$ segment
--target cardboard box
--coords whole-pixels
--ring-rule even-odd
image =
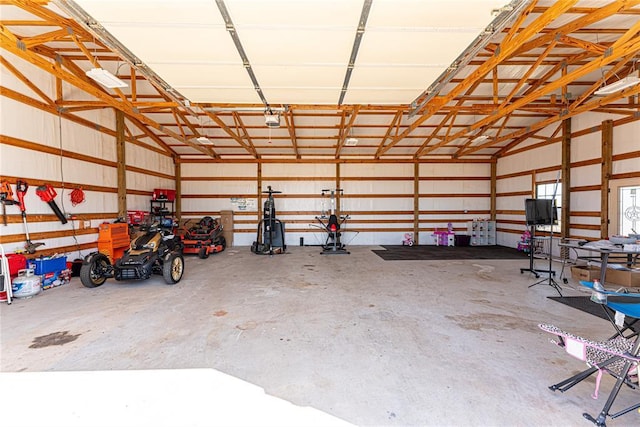
[[[631,287],[640,287],[640,269],[620,270],[609,268],[606,269],[605,276],[605,284],[617,285]],[[593,266],[573,266],[571,269],[572,278],[575,280],[592,281],[596,278],[600,279],[600,268]]]
[[[571,266],[571,272],[572,278],[577,281],[593,281],[593,279],[598,278],[599,280],[601,271],[600,268],[591,266]]]
[[[223,235],[225,238],[227,247],[233,247],[234,227],[233,211],[229,210],[224,210],[220,212],[221,217],[220,218],[221,224],[223,228]]]
[[[65,268],[65,270],[54,272],[48,273],[40,276],[41,278],[42,289],[44,290],[70,283],[71,274],[71,270]]]
[[[640,269],[634,269],[622,270],[607,268],[606,272],[605,281],[607,283],[615,284],[623,286],[632,287],[640,287]]]

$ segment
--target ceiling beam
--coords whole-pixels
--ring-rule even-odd
[[[400,123],[403,115],[403,111],[398,111],[394,116],[391,122],[387,128],[386,132],[379,144],[374,157],[377,159],[379,159],[381,151],[384,146],[385,141],[389,138],[394,128],[397,136]]]
[[[145,116],[133,110],[131,106],[121,101],[115,99],[105,92],[96,87],[77,75],[62,69],[59,63],[46,59],[29,49],[24,49],[20,39],[12,33],[5,26],[0,26],[0,40],[4,49],[54,76],[59,78],[73,85],[87,93],[103,101],[110,106],[138,119],[143,123],[159,130],[163,131],[162,127],[157,123]],[[180,135],[164,129],[167,134],[208,155],[210,153],[187,140],[183,140]]]
[[[636,95],[640,92],[640,85],[638,85],[625,89],[620,93],[616,93],[595,99],[589,102],[575,108],[570,107],[559,114],[542,121],[538,122],[520,130],[514,132],[501,138],[501,140],[506,140],[520,137],[530,131],[536,131],[556,122],[572,117],[579,114],[594,110],[601,107],[622,97],[626,97]],[[463,154],[466,154],[472,153],[487,146],[485,143],[483,145],[471,148]]]
[[[515,36],[511,39],[501,44],[498,50],[494,56],[488,59],[478,67],[461,83],[457,85],[444,96],[435,96],[426,106],[426,112],[416,120],[401,134],[397,137],[384,149],[383,153],[387,151],[429,118],[442,106],[446,104],[479,80],[483,79],[493,68],[509,57],[528,40],[549,24],[560,16],[569,8],[575,4],[579,0],[560,0],[556,2]]]
[[[245,143],[240,144],[253,155],[256,159],[260,157],[248,132],[246,127],[243,122],[241,116],[235,111],[233,114],[234,121],[236,124],[237,128],[241,130],[243,134],[242,133],[241,139],[244,143],[244,138],[248,141]]]
[[[0,63],[15,76],[21,81],[30,89],[34,92],[48,104],[50,105],[54,105],[54,101],[50,98],[39,88],[29,79],[25,76],[10,63],[6,60],[4,56],[0,55]]]
[[[216,114],[209,111],[203,110],[205,115],[215,122],[219,127],[246,150],[250,152],[251,154],[255,155],[255,153],[252,153],[250,148],[246,144],[241,137],[237,134]]]
[[[296,133],[296,129],[294,120],[293,111],[290,109],[284,113],[285,122],[286,124],[296,158],[299,159],[301,158],[298,148]]]
[[[610,53],[606,53],[591,61],[586,65],[578,68],[571,72],[564,75],[550,83],[539,88],[525,96],[498,110],[492,115],[484,118],[450,137],[450,141],[459,138],[485,125],[495,121],[509,114],[522,106],[527,104],[556,89],[563,87],[568,83],[615,61],[619,58],[626,55],[637,52],[640,47],[640,37],[637,36]],[[612,100],[621,99],[620,94]],[[443,141],[439,145],[446,145],[447,141]],[[486,146],[483,143],[480,147]]]
[[[344,145],[345,141],[349,134],[357,116],[360,109],[360,105],[355,105],[353,109],[350,114],[349,122],[340,131],[335,153],[335,158],[338,159],[340,155],[341,150]]]

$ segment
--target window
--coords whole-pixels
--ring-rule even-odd
[[[618,213],[619,211],[618,234],[626,236],[631,233],[636,234],[640,231],[640,207],[638,204],[640,201],[640,186],[626,186],[624,187],[619,187],[619,192],[618,196],[619,206]]]
[[[562,184],[553,182],[554,183],[542,183],[536,185],[536,198],[545,199],[554,199],[557,210],[558,221],[557,225],[553,225],[553,232],[555,233],[560,232],[561,228],[561,213],[562,209],[561,205],[562,201]],[[542,226],[538,229],[546,231],[550,231],[550,226]],[[554,191],[555,193],[555,200],[554,197]]]

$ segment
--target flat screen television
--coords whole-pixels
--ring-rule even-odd
[[[548,225],[557,224],[557,209],[554,205],[552,199],[525,199],[525,209],[526,223],[528,226],[539,225]]]

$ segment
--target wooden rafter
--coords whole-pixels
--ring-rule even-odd
[[[69,34],[68,30],[64,29],[52,31],[51,32],[32,37],[26,38],[22,40],[26,48],[30,49],[38,45],[43,44],[49,42],[67,39],[69,38]]]
[[[573,108],[574,108],[583,103],[590,96],[600,87],[602,83],[607,82],[612,77],[616,76],[616,73],[636,57],[636,52],[632,52],[623,58],[615,64],[605,73],[603,73],[603,79],[592,84],[590,88],[589,88],[572,103]]]
[[[358,114],[360,109],[360,104],[353,107],[350,113],[350,117],[348,122],[346,125],[342,126],[344,123],[344,119],[341,124],[341,129],[338,140],[335,153],[335,159],[339,158],[341,149],[344,145],[345,141],[349,134],[353,125]]]
[[[250,149],[240,136],[233,131],[218,115],[212,112],[205,110],[203,110],[206,116],[212,120],[225,132],[234,140],[244,148],[250,152],[252,151]]]
[[[13,74],[21,81],[30,89],[34,92],[43,100],[52,106],[55,102],[49,97],[30,80],[25,76],[10,63],[6,60],[4,56],[0,55],[0,63],[8,70]]]
[[[532,1],[511,26],[503,40],[503,43],[507,43],[517,34],[521,27],[524,22],[535,9],[537,4],[537,0],[536,1]],[[539,11],[536,13],[543,13],[543,11]],[[493,53],[496,51],[494,49]]]
[[[160,138],[154,133],[146,126],[137,119],[129,118],[130,122],[137,127],[148,137],[165,150],[169,154],[173,153],[173,150]]]
[[[159,124],[147,117],[137,112],[128,104],[113,98],[105,92],[100,90],[77,75],[65,70],[57,63],[44,58],[34,51],[22,48],[21,40],[5,27],[0,25],[0,40],[3,46],[6,50],[57,77],[64,80],[91,95],[105,102],[110,106],[138,119],[142,122],[157,129],[162,128]],[[202,152],[209,155],[209,152],[183,138],[179,135],[165,129],[164,131],[169,135]]]
[[[294,152],[297,159],[301,158],[298,148],[297,136],[296,135],[294,118],[292,110],[287,110],[284,114],[285,121],[289,135],[290,136]]]
[[[245,144],[243,140],[240,144],[247,150],[251,153],[254,158],[259,158],[257,151],[242,119],[238,113],[234,111],[233,115],[234,121],[238,130],[242,132],[241,140],[246,139],[247,141]]]
[[[440,130],[446,123],[450,118],[451,121],[446,133],[444,140],[448,140],[449,135],[456,117],[457,115],[457,111],[456,114],[451,115],[447,114],[447,115],[436,128],[432,133],[429,138],[423,142],[423,144],[419,147],[414,156],[414,159],[417,159],[421,156],[428,153],[433,149],[429,145],[431,141],[435,138],[437,134]],[[469,95],[479,86],[481,79],[472,84],[464,94]],[[456,107],[462,106],[465,101],[465,96],[464,96],[457,102]]]
[[[504,140],[518,138],[522,136],[529,131],[537,131],[549,125],[584,112],[591,111],[618,99],[621,97],[632,96],[640,93],[640,85],[638,85],[624,90],[620,93],[616,93],[596,99],[575,108],[570,108],[557,115],[531,125],[524,129],[518,130],[499,139]],[[483,148],[487,148],[485,144],[479,146],[470,148],[465,154],[469,154]]]
[[[387,139],[389,139],[392,132],[395,128],[397,135],[398,131],[398,126],[400,123],[403,115],[402,111],[396,112],[387,129],[385,134],[379,144],[374,158],[378,159],[381,151]]]
[[[600,7],[576,7],[577,1],[565,0],[540,4],[535,0],[530,2],[510,26],[497,35],[466,65],[464,73],[451,79],[444,92],[429,101],[414,120],[404,124],[402,118],[410,109],[409,105],[360,105],[355,118],[353,105],[289,105],[284,115],[288,134],[273,136],[274,143],[261,148],[266,155],[272,150],[288,160],[306,161],[306,155],[337,162],[347,154],[343,147],[351,129],[357,127],[360,144],[347,155],[373,161],[401,157],[414,161],[426,156],[464,161],[463,156],[498,157],[527,140],[542,145],[550,138],[535,132],[579,111],[595,111],[627,117],[638,117],[638,96],[628,97],[628,90],[613,97],[594,98],[593,94],[599,86],[635,72],[633,58],[637,56],[640,22],[629,18],[640,16],[639,0],[609,0]],[[233,144],[218,145],[215,151],[194,141],[201,129],[189,115],[198,116],[157,81],[133,66],[118,76],[129,81],[130,89],[118,90],[105,89],[85,76],[87,60],[95,67],[124,61],[122,54],[107,48],[112,44],[93,33],[93,29],[59,15],[43,1],[23,0],[0,0],[4,5],[16,5],[36,18],[0,20],[2,45],[6,50],[51,73],[54,83],[52,95],[39,89],[5,58],[0,57],[0,64],[49,106],[44,110],[62,114],[102,108],[115,108],[123,112],[143,133],[125,127],[127,139],[140,144],[145,135],[175,159],[178,155],[174,150],[186,145],[218,160],[248,157]],[[254,122],[256,113],[222,112],[210,127],[226,133],[255,159],[261,159],[250,137],[264,127]],[[77,87],[86,93],[85,101],[74,92],[74,100],[63,99],[63,82]],[[471,135],[492,134],[494,139],[475,146]],[[219,103],[211,106],[239,109],[241,105]],[[378,116],[377,124],[363,118],[368,114]],[[340,124],[324,124],[330,116]],[[26,54],[15,51],[14,43],[24,50]],[[321,132],[301,132],[300,129],[317,129]],[[471,114],[479,118],[468,125]],[[302,116],[322,120],[301,120]],[[263,104],[246,105],[260,109]],[[631,20],[633,25],[620,25]],[[602,70],[600,79],[596,67]]]
[[[520,89],[525,84],[527,80],[535,70],[539,67],[541,63],[547,56],[556,45],[557,41],[552,41],[543,52],[539,57],[529,68],[524,74],[520,80],[511,91],[505,98],[499,108],[504,108],[512,99]]]
[[[528,40],[565,12],[570,7],[575,4],[578,0],[562,0],[555,3],[515,36],[511,39],[500,45],[499,53],[490,58],[479,66],[461,83],[456,86],[444,96],[435,96],[427,106],[427,111],[413,123],[400,135],[385,148],[383,152],[387,151],[405,137],[412,132],[422,123],[432,116],[441,106],[446,104],[472,85],[477,81],[481,79],[496,66],[509,57]]]
[[[606,46],[600,44],[588,42],[577,38],[565,35],[561,35],[555,40],[568,46],[579,48],[597,55],[603,54],[606,49]]]
[[[468,128],[457,133],[450,137],[450,140],[460,138],[471,132],[504,116],[509,114],[524,105],[547,94],[556,89],[563,87],[568,83],[585,75],[603,66],[610,64],[619,58],[632,52],[636,52],[640,47],[640,38],[630,40],[618,49],[607,55],[605,54],[591,61],[587,64],[574,70],[547,84],[539,88],[527,95],[498,110],[494,115],[486,117],[475,123]],[[448,141],[446,140],[438,144],[445,145]],[[487,144],[483,144],[477,147],[483,147]]]

